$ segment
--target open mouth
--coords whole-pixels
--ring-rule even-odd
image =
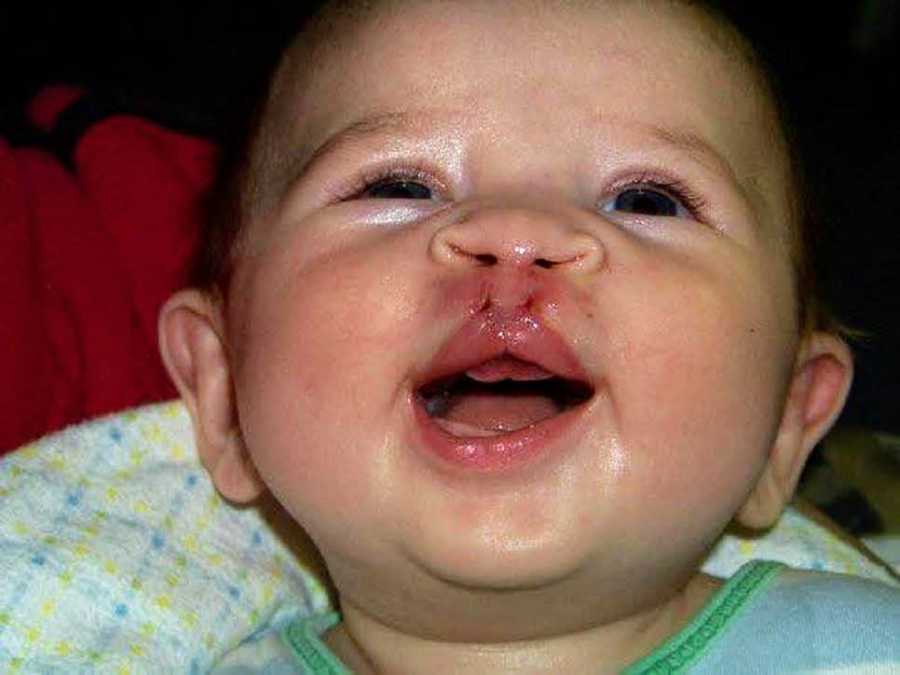
[[[504,353],[500,355],[461,371],[426,383],[415,392],[418,400],[435,425],[452,436],[464,438],[494,437],[532,427],[557,416],[588,401],[594,394],[593,386],[586,381],[557,375],[534,363]]]

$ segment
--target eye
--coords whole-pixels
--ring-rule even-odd
[[[334,192],[334,200],[338,202],[369,199],[394,200],[438,201],[444,190],[442,182],[434,178],[434,171],[427,167],[421,167],[414,163],[395,166],[378,167],[360,172],[342,186],[338,185]]]
[[[668,179],[646,178],[626,185],[617,192],[615,196],[602,205],[601,210],[608,213],[619,213],[650,217],[675,217],[702,220],[707,206],[705,198],[681,182]]]
[[[685,209],[677,200],[662,191],[646,187],[625,189],[602,207],[605,212],[621,212],[654,217],[673,217],[684,214]]]
[[[428,200],[432,198],[432,192],[430,188],[416,181],[406,180],[388,179],[377,182],[366,188],[362,193],[363,198],[383,199]]]
[[[666,194],[655,190],[640,188],[625,190],[616,197],[612,205],[613,210],[626,212],[649,216],[664,216],[673,217],[678,214],[678,203]]]

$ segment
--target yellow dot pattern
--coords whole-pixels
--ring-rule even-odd
[[[328,598],[322,582],[298,564],[256,511],[232,508],[217,496],[196,458],[189,418],[179,402],[144,407],[84,424],[46,438],[0,459],[0,570],[0,673],[68,672],[159,673],[164,662],[180,672],[204,672],[226,652],[285,608],[304,613],[328,610]]]

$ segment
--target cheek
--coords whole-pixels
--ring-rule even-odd
[[[234,350],[235,389],[242,430],[254,461],[264,480],[290,511],[315,519],[316,510],[326,508],[337,518],[342,508],[356,507],[374,497],[387,458],[381,453],[397,408],[402,370],[398,344],[410,344],[408,337],[417,331],[413,289],[398,283],[394,262],[371,251],[299,262],[287,254],[258,266],[241,280],[246,298],[236,307],[234,319],[241,327]]]
[[[645,303],[646,311],[631,315],[622,326],[615,366],[619,378],[611,382],[612,397],[619,411],[620,433],[631,445],[632,468],[643,478],[635,488],[674,508],[696,508],[697,512],[710,511],[709,505],[720,505],[720,513],[709,513],[714,518],[727,517],[746,497],[766,460],[777,430],[784,393],[787,346],[777,327],[777,314],[770,311],[762,289],[738,292],[723,284],[709,285],[689,284],[690,297],[682,297],[677,290],[655,290],[652,303]]]

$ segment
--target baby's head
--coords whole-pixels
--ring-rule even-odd
[[[729,521],[762,528],[772,523],[790,497],[808,453],[837,417],[850,384],[850,351],[828,327],[811,295],[794,170],[778,112],[752,51],[723,19],[689,0],[399,1],[336,4],[308,25],[283,58],[233,187],[230,219],[214,221],[206,288],[180,293],[164,309],[160,323],[163,354],[193,417],[200,455],[224,496],[246,502],[268,489],[316,541],[345,604],[394,627],[462,640],[522,639],[638,613],[683,587]]]

